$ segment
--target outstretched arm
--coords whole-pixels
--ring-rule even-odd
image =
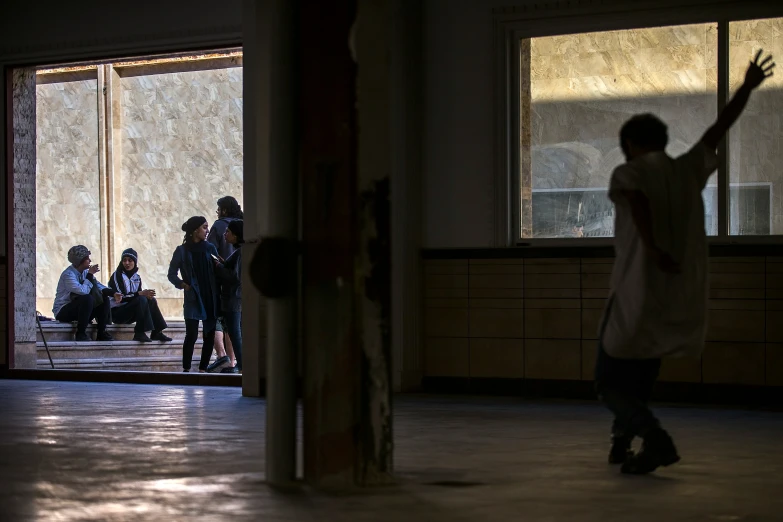
[[[760,85],[767,78],[773,75],[772,70],[775,66],[771,54],[761,61],[762,50],[759,50],[747,70],[743,84],[721,112],[717,120],[705,133],[701,141],[711,150],[715,150],[727,131],[736,121],[744,109],[752,91]]]

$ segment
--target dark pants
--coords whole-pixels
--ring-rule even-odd
[[[110,321],[110,306],[107,299],[104,299],[103,303],[97,306],[93,295],[87,294],[74,297],[72,301],[63,307],[56,316],[57,321],[62,322],[68,322],[77,321],[77,333],[86,333],[87,325],[95,318],[99,332],[103,332]]]
[[[653,387],[660,371],[661,359],[621,359],[610,356],[605,352],[601,343],[599,342],[595,371],[595,386],[599,397],[615,415],[612,432],[615,437],[632,438],[636,436],[644,437],[649,431],[660,426],[659,422],[648,407]]]
[[[199,370],[206,370],[213,352],[216,320],[213,318],[202,321],[202,334],[203,342],[201,356],[199,366]],[[185,319],[186,329],[185,339],[183,345],[183,369],[190,370],[193,353],[196,341],[198,338],[198,330],[199,320],[195,319]]]
[[[167,324],[160,311],[157,301],[140,295],[130,300],[124,305],[116,307],[112,309],[112,319],[114,323],[121,324],[128,324],[137,323],[134,330],[136,334],[142,334],[148,331],[154,331],[159,332],[167,328]]]
[[[228,335],[232,344],[237,363],[237,367],[241,372],[242,366],[242,343],[241,320],[241,310],[239,311],[224,312],[222,320],[224,327],[224,333]]]

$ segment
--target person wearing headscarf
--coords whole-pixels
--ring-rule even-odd
[[[133,340],[141,342],[150,342],[154,340],[162,342],[168,342],[173,340],[162,332],[168,327],[155,298],[156,292],[152,289],[143,289],[138,264],[138,254],[134,249],[128,248],[122,252],[121,261],[109,281],[109,286],[116,292],[121,294],[121,299],[112,301],[112,314],[113,322],[120,324],[136,324]],[[146,331],[151,331],[151,337],[146,335]]]
[[[183,346],[183,371],[190,372],[193,353],[198,334],[198,326],[201,321],[203,343],[199,367],[199,371],[206,372],[214,347],[215,327],[219,309],[217,286],[214,271],[214,259],[218,259],[218,252],[214,245],[206,241],[209,228],[206,218],[202,216],[193,216],[182,225],[181,229],[185,233],[183,243],[174,250],[168,272],[168,279],[175,287],[184,291],[183,313],[186,326],[186,334]]]
[[[94,277],[99,270],[99,266],[91,263],[91,252],[85,245],[75,245],[68,250],[67,257],[70,264],[62,273],[58,282],[52,313],[58,322],[78,322],[74,341],[81,342],[92,340],[86,331],[87,326],[94,318],[97,323],[97,341],[112,341],[113,337],[106,331],[107,325],[111,322],[109,299],[119,299],[120,295],[103,285]]]
[[[234,220],[228,224],[225,234],[226,242],[234,246],[235,250],[224,262],[215,261],[215,273],[221,289],[221,308],[225,332],[231,340],[236,358],[236,365],[224,367],[220,373],[238,373],[242,371],[241,297],[241,247],[244,242],[243,233],[243,220]]]

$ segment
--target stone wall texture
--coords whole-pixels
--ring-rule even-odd
[[[99,178],[98,103],[97,79],[40,84],[36,85],[37,124],[37,169],[36,184],[37,196],[36,242],[38,311],[51,317],[53,300],[60,275],[68,264],[67,252],[74,244],[83,244],[91,250],[93,262],[99,263],[105,271],[105,262],[101,257]]]
[[[243,184],[242,113],[242,69],[240,61],[237,66],[188,70],[178,70],[164,63],[140,68],[116,68],[119,85],[114,88],[118,95],[106,126],[114,128],[116,135],[106,143],[113,154],[114,201],[106,211],[114,220],[114,258],[117,262],[123,249],[131,247],[138,251],[140,269],[145,287],[156,289],[162,310],[169,317],[181,317],[181,293],[167,281],[167,269],[173,251],[182,241],[181,224],[191,215],[203,215],[212,223],[215,217],[217,198],[230,194],[242,203]],[[45,152],[38,165],[39,210],[45,217],[57,213],[57,219],[39,222],[38,256],[45,269],[38,275],[38,305],[50,311],[59,274],[67,265],[64,255],[70,245],[84,242],[96,255],[100,250],[100,222],[98,121],[97,102],[101,86],[92,81],[45,84],[39,87],[38,148]],[[116,266],[102,266],[101,281],[105,282]]]

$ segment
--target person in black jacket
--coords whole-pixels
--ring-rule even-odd
[[[223,260],[228,259],[235,250],[235,246],[226,241],[225,235],[228,225],[233,221],[243,219],[243,212],[237,200],[231,196],[224,196],[217,201],[217,220],[213,223],[206,240],[211,243],[217,248],[219,256]],[[215,335],[215,347],[218,357],[214,363],[210,365],[208,371],[213,372],[233,365],[236,360],[231,337],[224,337],[222,317],[218,317]]]
[[[224,367],[220,373],[237,373],[242,371],[241,296],[241,247],[244,242],[243,235],[243,220],[234,220],[229,223],[225,233],[226,242],[235,247],[234,252],[222,263],[215,261],[215,275],[221,286],[221,293],[220,300],[225,332],[231,340],[236,358],[236,365]]]
[[[122,296],[120,300],[111,301],[113,322],[117,324],[136,324],[133,340],[141,342],[150,342],[154,340],[162,342],[170,342],[172,339],[164,334],[163,330],[167,328],[167,324],[161,313],[155,297],[155,290],[142,288],[142,281],[138,271],[138,254],[134,249],[128,248],[122,252],[121,260],[117,268],[110,278],[109,287]],[[152,332],[150,338],[146,334],[147,330]]]

